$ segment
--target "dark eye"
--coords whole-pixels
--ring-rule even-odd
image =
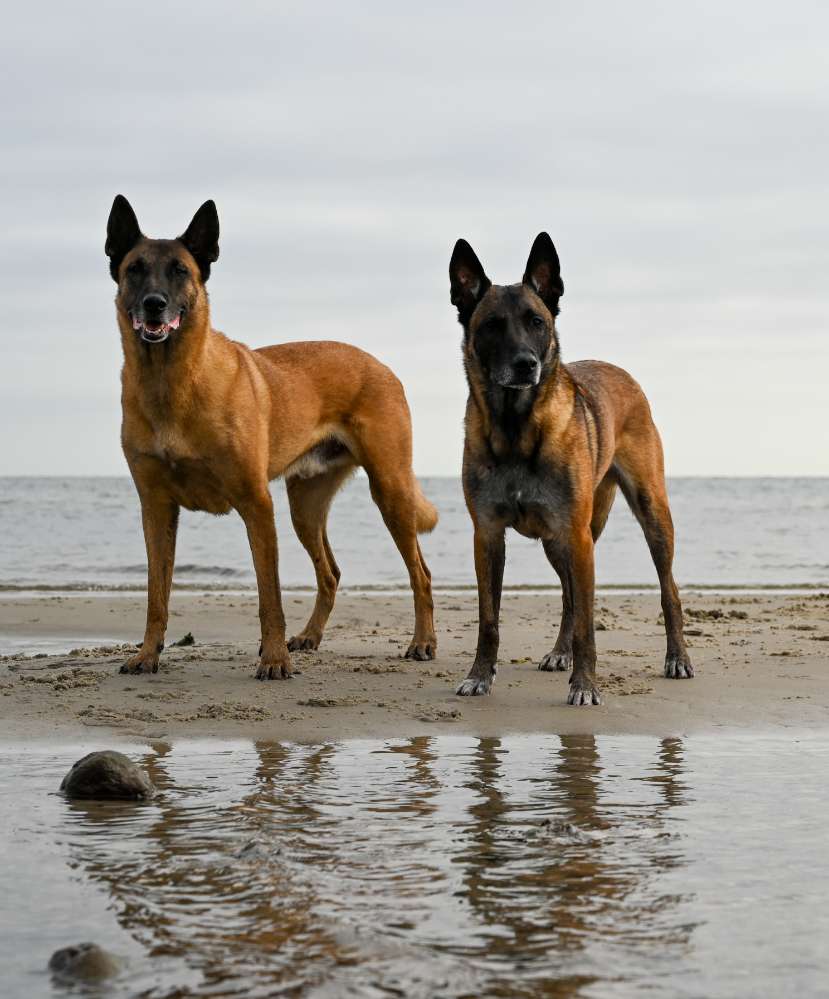
[[[130,263],[127,268],[127,273],[135,275],[143,273],[144,269],[144,264],[142,260],[138,259]]]
[[[539,329],[545,326],[543,318],[536,314],[533,314],[530,318],[530,322],[533,328]]]
[[[174,261],[171,268],[173,274],[180,276],[187,276],[189,272],[188,268],[180,261]]]

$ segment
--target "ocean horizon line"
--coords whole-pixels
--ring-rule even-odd
[[[146,583],[109,584],[81,583],[50,584],[0,583],[0,597],[31,594],[66,595],[91,594],[100,596],[146,594]],[[780,583],[693,583],[677,584],[682,593],[702,592],[709,593],[818,593],[829,592],[829,581],[824,582]],[[174,583],[171,590],[182,593],[220,595],[257,595],[256,583],[229,586],[217,583]],[[339,587],[338,594],[361,594],[365,596],[410,593],[409,583],[402,581],[398,583],[378,584],[357,584]],[[595,593],[619,593],[660,592],[659,584],[654,582],[641,582],[596,584]],[[503,593],[536,593],[559,592],[561,588],[559,583],[529,583],[504,584]],[[478,586],[474,582],[442,585],[433,584],[433,592],[443,594],[476,592]],[[282,593],[315,594],[315,585],[287,583],[282,586]]]
[[[666,473],[666,480],[740,480],[744,481],[776,479],[781,480],[829,480],[829,473],[769,473],[737,474],[707,473]],[[57,473],[0,473],[0,480],[74,480],[105,480],[132,481],[129,472],[116,473],[61,474]],[[460,480],[460,474],[434,473],[426,473],[415,470],[415,474],[419,479],[442,480]],[[362,468],[357,468],[357,477],[366,475]],[[278,481],[279,477],[272,481]]]

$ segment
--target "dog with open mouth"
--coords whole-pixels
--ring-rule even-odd
[[[253,350],[212,328],[206,284],[219,253],[219,220],[214,202],[206,201],[178,239],[154,239],[143,235],[129,201],[119,195],[114,199],[107,227],[106,251],[117,286],[116,308],[124,355],[122,378],[122,446],[140,498],[148,561],[148,605],[144,642],[121,670],[128,673],[157,672],[167,625],[178,519],[180,508],[224,514],[236,509],[246,525],[257,579],[261,638],[257,678],[266,679],[291,676],[291,652],[318,648],[333,604],[340,575],[326,532],[327,513],[336,492],[359,466],[366,470],[372,495],[406,565],[414,597],[415,628],[406,656],[420,661],[434,658],[436,645],[430,575],[416,536],[435,527],[438,513],[422,493],[412,470],[412,435],[410,414],[401,383],[387,367],[357,347],[335,342],[288,343]],[[285,477],[292,523],[316,570],[316,603],[306,626],[288,641],[279,585],[277,540],[269,482]]]
[[[134,330],[138,332],[144,341],[150,343],[160,343],[167,339],[171,332],[179,328],[183,313],[183,309],[180,313],[168,321],[160,320],[152,320],[144,316],[143,318],[138,315],[131,315]]]

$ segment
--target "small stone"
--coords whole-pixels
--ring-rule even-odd
[[[61,783],[60,788],[70,799],[121,799],[131,800],[152,798],[156,790],[144,771],[123,754],[116,751],[102,751],[89,754],[76,762]]]
[[[50,958],[48,968],[58,978],[65,981],[99,981],[116,975],[122,969],[119,959],[95,944],[87,942],[57,950]]]

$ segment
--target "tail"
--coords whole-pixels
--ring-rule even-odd
[[[439,519],[437,510],[433,504],[424,496],[419,483],[414,479],[415,495],[416,521],[416,529],[418,534],[431,532],[437,524]]]

